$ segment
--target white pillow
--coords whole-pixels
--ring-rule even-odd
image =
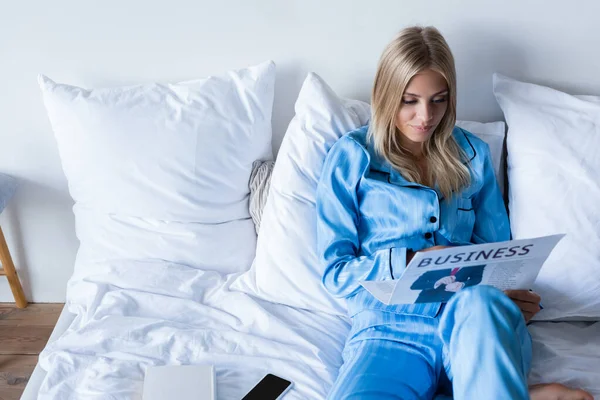
[[[494,78],[494,92],[498,102],[504,113],[509,128],[507,137],[509,196],[509,205],[512,235],[516,239],[566,232],[566,237],[559,243],[544,265],[533,288],[541,295],[544,308],[535,319],[590,318],[600,319],[600,97],[584,97],[578,98],[550,88],[521,82],[496,74]]]
[[[506,126],[503,121],[499,121],[487,123],[483,123],[472,121],[457,121],[456,125],[470,132],[475,134],[489,145],[492,162],[499,187],[502,194],[504,197],[505,185],[505,166],[503,154]]]
[[[233,283],[232,287],[269,301],[286,304],[290,306],[336,314],[346,314],[345,300],[336,299],[325,290],[321,283],[323,268],[316,253],[316,215],[315,202],[316,188],[327,152],[342,135],[367,123],[370,117],[370,105],[364,102],[340,98],[318,75],[311,73],[305,80],[295,106],[296,113],[287,130],[273,171],[269,196],[263,214],[256,257],[251,270],[241,276]],[[467,123],[468,128],[476,134],[486,132],[497,144],[492,150],[500,157],[504,132],[504,122],[489,124]]]
[[[230,72],[224,75],[174,84],[150,84],[127,87],[88,90],[73,86],[56,83],[44,76],[38,77],[45,103],[58,145],[63,167],[75,205],[77,232],[81,245],[76,267],[92,262],[116,259],[159,259],[187,264],[199,268],[230,272],[248,269],[255,252],[256,236],[248,208],[249,189],[248,184],[253,162],[258,159],[271,159],[271,117],[274,92],[275,66],[271,61],[257,66]]]

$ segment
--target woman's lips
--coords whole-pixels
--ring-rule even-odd
[[[424,126],[414,126],[413,124],[412,128],[416,130],[423,133],[427,132],[431,130],[433,126],[432,125]]]

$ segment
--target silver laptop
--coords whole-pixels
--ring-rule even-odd
[[[146,371],[143,390],[143,400],[216,400],[216,384],[214,367],[211,365],[185,365],[183,366],[163,366],[149,367]]]

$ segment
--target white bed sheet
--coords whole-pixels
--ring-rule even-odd
[[[341,351],[349,326],[347,321],[339,317],[300,310],[255,299],[245,294],[228,289],[234,275],[226,276],[162,262],[128,262],[96,265],[87,278],[73,281],[70,286],[70,311],[78,314],[69,328],[56,339],[72,316],[65,309],[50,342],[40,356],[40,362],[23,398],[32,399],[39,390],[39,399],[140,399],[144,372],[148,365],[209,363],[217,365],[218,399],[240,399],[264,374],[271,372],[291,380],[296,384],[287,399],[322,399],[335,379],[341,360]],[[534,357],[530,383],[554,381],[585,388],[600,398],[600,323],[559,323],[537,322],[529,326],[534,340]]]
[[[243,293],[231,291],[229,287],[235,275],[223,276],[217,273],[198,270],[182,265],[160,262],[123,261],[118,263],[90,265],[85,278],[73,278],[69,286],[69,311],[77,315],[70,327],[56,340],[48,344],[40,356],[39,365],[47,372],[39,389],[39,399],[141,399],[144,369],[151,365],[174,364],[212,364],[216,366],[218,399],[239,399],[267,373],[274,373],[294,382],[294,388],[286,399],[323,399],[336,376],[341,362],[341,352],[349,327],[348,321],[340,317],[300,310],[255,299]]]
[[[21,400],[33,400],[37,399],[39,390],[46,373],[38,363],[37,363],[28,381],[25,389],[21,397]],[[67,307],[64,307],[51,334],[49,338],[48,343],[52,342],[59,338],[68,328],[76,316],[68,311]]]
[[[535,322],[528,327],[533,339],[533,351],[532,370],[529,376],[530,383],[558,382],[573,387],[586,389],[598,399],[600,399],[600,322]]]

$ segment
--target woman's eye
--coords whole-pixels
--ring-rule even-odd
[[[404,104],[408,104],[408,105],[412,104],[416,104],[417,102],[417,100],[404,100],[403,98],[402,103]]]
[[[435,99],[432,100],[433,103],[442,103],[446,102],[447,99],[444,96],[443,98],[439,98]]]

